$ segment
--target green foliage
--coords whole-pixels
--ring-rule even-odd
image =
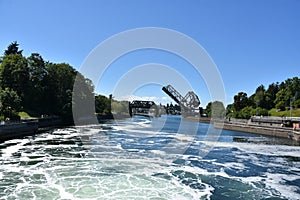
[[[249,101],[247,95],[247,93],[241,92],[238,93],[238,94],[234,96],[234,101],[233,105],[235,110],[238,111],[239,111],[248,106]]]
[[[0,69],[0,77],[1,87],[2,89],[9,88],[17,92],[17,93],[22,99],[24,96],[24,94],[28,87],[29,77],[29,72],[26,58],[24,57],[20,54],[10,54],[8,55],[3,57],[2,64],[1,62]]]
[[[8,88],[4,88],[6,89],[0,91],[0,114],[5,116],[3,117],[7,118],[5,117],[9,117],[11,118],[13,113],[15,113],[21,109],[21,100],[17,93],[17,92],[14,91]]]
[[[62,116],[65,118],[72,118],[72,93],[74,82],[76,76],[76,72],[73,67],[65,63],[56,64],[54,63],[46,63],[47,77],[46,75],[45,79],[47,86],[45,90],[45,94],[47,98],[45,99],[46,107],[47,112],[53,114]]]
[[[240,92],[234,96],[234,100],[233,104],[228,105],[226,109],[226,116],[229,117],[244,118],[248,118],[254,115],[262,115],[264,116],[268,115],[268,111],[275,107],[278,110],[284,111],[290,109],[290,105],[296,108],[300,107],[300,80],[298,77],[290,78],[283,82],[279,84],[278,82],[270,84],[267,90],[265,88],[262,84],[256,89],[255,93],[248,98],[246,93]],[[271,114],[275,114],[272,111]]]
[[[248,107],[243,108],[239,114],[237,118],[249,119],[250,117],[254,115],[255,111],[256,110],[252,107],[250,106],[246,106]]]
[[[281,83],[280,89],[276,94],[276,98],[274,102],[275,102],[277,110],[278,109],[285,110],[286,107],[290,107],[290,103],[291,104],[293,105],[296,100],[296,105],[300,97],[300,79],[297,77],[295,77],[291,79],[290,78],[285,81],[286,82]]]
[[[96,113],[105,114],[110,114],[111,112],[110,107],[111,109],[111,103],[110,99],[102,95],[99,95],[95,96],[95,105]]]
[[[91,106],[87,106],[85,105],[93,104],[95,101],[94,91],[94,87],[91,81],[83,76],[82,74],[78,73],[77,74],[76,79],[74,84],[72,100],[72,105],[76,111],[74,114],[78,115],[73,117],[79,118],[82,116],[91,116],[95,114],[95,107]]]
[[[21,118],[22,119],[29,119],[34,118],[27,113],[23,111],[22,112],[18,112],[18,114]]]
[[[226,108],[226,116],[229,117],[235,117],[233,116],[235,111],[233,104],[228,104]]]
[[[268,110],[264,108],[258,107],[256,110],[256,114],[254,115],[263,116],[268,116],[269,114]]]
[[[276,95],[277,94],[279,90],[279,86],[278,82],[276,83],[274,83],[270,84],[266,92],[267,99],[267,103],[268,107],[267,109],[270,109],[275,107],[275,103]]]
[[[282,111],[277,110],[279,109],[274,108],[269,111],[269,115],[273,116],[284,117],[289,117],[290,115],[290,110]],[[292,116],[295,117],[299,117],[300,115],[300,110],[299,108],[297,109],[293,109],[292,112]]]
[[[82,91],[78,92],[79,99],[94,99],[93,86],[90,80],[86,79],[71,66],[65,63],[60,63],[58,64],[44,61],[41,55],[34,53],[26,59],[22,54],[22,52],[18,48],[18,44],[14,41],[4,53],[4,57],[1,57],[0,70],[0,86],[1,92],[0,96],[1,104],[1,111],[3,115],[13,114],[17,115],[21,108],[30,115],[35,116],[39,116],[43,114],[50,115],[55,115],[62,116],[64,120],[69,121],[72,119],[72,106],[73,105],[79,102],[72,102],[72,94],[74,82],[77,74],[78,74],[78,81],[82,83],[80,88]]]
[[[231,112],[229,113],[228,111],[227,117],[238,118],[244,119],[248,119],[252,116],[256,115],[261,116],[268,116],[268,110],[260,107],[254,108],[251,106],[247,106],[242,109],[243,110],[238,111],[238,112],[234,110]],[[228,107],[227,108],[228,110]]]
[[[48,106],[45,103],[45,96],[47,85],[45,78],[48,72],[47,72],[43,58],[39,54],[35,53],[34,53],[29,57],[27,59],[29,71],[29,80],[28,87],[26,91],[26,93],[23,104],[24,104],[24,109],[28,111],[30,114],[38,116],[39,115],[44,114],[45,110],[43,109]]]
[[[4,55],[8,56],[6,55],[17,54],[22,54],[22,51],[24,50],[19,50],[19,44],[15,41],[13,42],[8,46],[7,50],[5,50]]]
[[[209,117],[218,118],[224,118],[226,113],[225,108],[223,103],[219,101],[213,101],[215,102],[210,102],[206,107],[206,111]]]
[[[281,110],[281,111],[285,111],[285,105],[284,101],[278,101],[278,102],[275,106],[275,108]]]
[[[112,110],[112,113],[117,114],[127,114],[129,113],[129,109],[128,106],[129,102],[125,101],[120,101],[122,102],[117,101],[113,101],[111,106]]]
[[[211,109],[212,105],[212,102],[209,102],[206,107],[206,112],[209,118],[210,116],[211,118],[212,112],[212,107]]]
[[[300,99],[298,99],[293,102],[293,106],[296,108],[300,108]]]

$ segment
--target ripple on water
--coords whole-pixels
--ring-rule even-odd
[[[201,140],[191,143],[183,155],[178,153],[185,141],[190,142],[190,138],[183,135],[177,135],[172,127],[165,127],[162,133],[155,135],[149,120],[139,119],[132,122],[123,122],[117,125],[109,124],[87,127],[59,129],[39,135],[34,138],[29,137],[23,140],[12,140],[0,145],[1,162],[0,169],[0,199],[131,199],[269,199],[297,199],[299,195],[299,171],[300,167],[299,154],[299,147],[275,146],[264,144],[245,144],[228,142],[228,130],[225,142],[218,142],[212,143]],[[201,158],[198,154],[206,146],[216,146],[205,158]],[[166,150],[162,147],[170,141],[175,145]]]

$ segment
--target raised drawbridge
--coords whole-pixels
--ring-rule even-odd
[[[193,91],[189,91],[184,97],[173,87],[171,85],[167,85],[162,88],[163,91],[167,94],[177,103],[181,106],[181,111],[183,116],[186,116],[195,115],[199,109],[200,101],[198,97]]]

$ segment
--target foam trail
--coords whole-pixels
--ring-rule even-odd
[[[0,186],[0,193],[1,199],[40,199],[44,196],[54,199],[207,199],[221,199],[226,195],[233,199],[253,199],[276,198],[299,199],[299,184],[298,186],[300,167],[300,147],[296,146],[275,145],[231,142],[228,138],[222,142],[203,141],[201,129],[196,137],[190,136],[188,131],[179,134],[172,124],[166,124],[165,131],[158,130],[152,125],[157,122],[142,118],[122,120],[115,124],[110,122],[105,124],[57,129],[38,135],[34,138],[26,138],[22,140],[12,140],[1,145]],[[199,152],[206,149],[211,149],[203,159]],[[226,132],[226,137],[232,137],[235,133]],[[173,144],[165,148],[169,141]],[[183,153],[177,149],[184,149]]]

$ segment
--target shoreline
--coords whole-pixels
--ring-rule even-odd
[[[0,143],[2,143],[8,140],[15,139],[19,139],[23,138],[27,136],[33,136],[42,132],[50,130],[52,128],[60,127],[75,126],[74,122],[68,121],[63,120],[61,117],[53,116],[51,117],[47,117],[35,119],[29,119],[21,120],[21,122],[19,122],[13,123],[15,122],[0,125]],[[128,118],[128,115],[120,114],[96,114],[96,117],[99,123],[100,123],[107,120]],[[91,122],[88,120],[86,121],[84,120],[80,122],[84,125],[85,125]]]
[[[54,116],[56,117],[47,117],[35,119],[30,119],[22,120],[19,122],[13,122],[1,125],[0,128],[0,143],[2,143],[8,140],[14,139],[18,139],[23,138],[27,136],[32,136],[46,130],[48,130],[53,127],[66,126],[70,124],[68,123],[63,121],[62,118],[58,117]]]
[[[221,129],[235,131],[251,133],[263,135],[280,138],[284,138],[293,140],[297,142],[300,142],[300,129],[294,129],[290,127],[282,127],[274,125],[262,125],[255,123],[249,123],[249,120],[245,120],[227,121],[229,120],[220,121],[209,118],[197,117],[187,117],[182,119],[192,121],[203,123],[208,123],[213,124],[215,129]]]
[[[295,141],[300,142],[300,131],[298,130],[293,130],[292,128],[282,127],[263,126],[259,125],[245,124],[238,124],[225,122],[223,123],[215,122],[214,124],[214,128],[227,130],[244,132],[257,134],[275,137],[282,138],[290,139]]]
[[[281,127],[277,125],[272,125],[253,123],[249,120],[236,120],[234,119],[230,121],[228,120],[220,121],[216,120],[206,117],[189,117],[181,118],[184,120],[197,122],[204,123],[208,123],[213,124],[214,128],[235,131],[251,133],[269,136],[273,137],[290,139],[300,143],[300,129],[294,129],[290,127]],[[11,139],[15,139],[22,138],[26,136],[31,136],[50,129],[55,127],[68,126],[72,125],[72,123],[64,123],[62,119],[58,117],[50,117],[46,118],[40,118],[36,120],[25,120],[20,123],[5,124],[0,126],[0,143],[4,142]],[[97,117],[99,122],[116,118],[128,118],[128,116],[122,115],[99,115],[98,113]]]

